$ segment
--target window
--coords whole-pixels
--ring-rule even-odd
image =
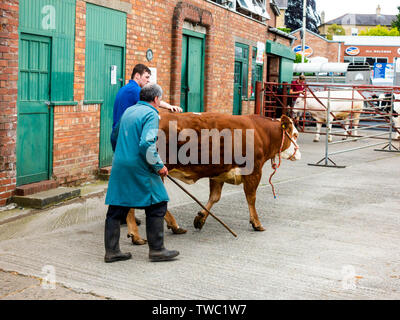
[[[268,13],[267,9],[266,0],[237,0],[236,11],[237,11],[252,18],[260,21],[264,21],[268,19],[270,19],[270,15]]]
[[[241,83],[242,89],[241,91],[242,99],[247,99],[248,95],[248,70],[249,52],[249,48],[246,44],[236,43],[235,46],[235,61],[236,61],[240,62],[242,66],[241,75]]]
[[[236,0],[208,0],[214,2],[221,5],[225,6],[232,10],[235,10],[236,6]]]
[[[253,47],[252,56],[252,71],[251,88],[251,92],[250,99],[255,99],[255,89],[256,81],[262,81],[263,69],[263,64],[260,64],[256,63],[257,52],[257,48],[255,47]]]

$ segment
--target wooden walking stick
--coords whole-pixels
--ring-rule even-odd
[[[230,233],[236,237],[238,236],[222,221],[212,213],[198,200],[182,186],[174,179],[168,175],[167,176],[168,178],[181,189],[187,194],[195,201],[209,214],[224,226]]]

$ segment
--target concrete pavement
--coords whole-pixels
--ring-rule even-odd
[[[335,162],[346,165],[345,169],[323,168],[306,165],[321,160],[324,154],[324,139],[318,144],[312,142],[313,136],[302,134],[299,141],[303,158],[297,162],[284,161],[273,178],[277,196],[274,200],[268,181],[271,170],[269,162],[264,167],[264,173],[257,197],[257,207],[261,222],[267,230],[263,232],[254,232],[248,222],[249,214],[242,186],[224,185],[223,198],[211,210],[239,235],[235,238],[210,216],[201,232],[193,229],[193,220],[200,207],[167,180],[167,186],[171,198],[170,207],[179,224],[189,231],[184,235],[173,235],[166,229],[165,246],[181,251],[180,259],[166,263],[150,263],[147,258],[148,246],[132,246],[126,236],[126,225],[121,229],[121,250],[132,252],[133,259],[111,264],[104,264],[103,232],[105,211],[104,193],[99,192],[89,197],[45,210],[25,212],[25,217],[14,220],[22,213],[20,209],[0,213],[0,218],[6,216],[0,229],[0,299],[51,299],[55,298],[76,299],[346,299],[400,299],[400,293],[400,153],[375,152],[370,148],[332,157]],[[204,203],[208,196],[208,181],[186,186]],[[55,280],[55,289],[43,288],[49,278]],[[367,141],[349,142],[349,147],[364,145]],[[145,237],[145,225],[138,228]],[[144,222],[144,212],[137,214]],[[97,189],[106,186],[99,183]],[[22,283],[9,278],[21,279]],[[339,150],[345,146],[334,146]]]

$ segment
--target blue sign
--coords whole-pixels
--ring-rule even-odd
[[[345,49],[345,53],[348,55],[354,56],[359,54],[360,53],[360,49],[356,47],[349,47]]]
[[[392,79],[394,75],[393,73],[394,69],[394,67],[393,63],[375,63],[374,66],[374,77],[375,79],[379,78],[382,79],[389,78],[387,79]]]
[[[313,49],[310,47],[306,45],[305,48],[305,54],[303,54],[307,57],[311,56],[313,53]],[[294,46],[293,51],[297,54],[301,54],[302,56],[302,45],[299,45],[295,47]]]

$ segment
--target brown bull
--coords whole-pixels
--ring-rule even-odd
[[[158,145],[160,153],[169,171],[169,175],[189,184],[193,183],[202,178],[209,178],[210,184],[210,195],[206,207],[209,211],[213,205],[220,200],[222,188],[225,182],[237,185],[243,183],[250,214],[250,222],[255,231],[265,231],[259,219],[255,206],[257,188],[260,182],[264,163],[270,159],[274,159],[278,155],[284,159],[299,160],[301,155],[295,142],[299,134],[290,118],[283,116],[280,121],[256,115],[249,115],[237,116],[215,113],[186,113],[182,114],[174,113],[160,113],[160,131]],[[134,209],[131,209],[127,217],[128,235],[134,244],[143,244],[147,242],[140,237],[136,223]],[[178,226],[175,219],[168,210],[165,219],[168,227],[175,235],[187,232]],[[194,227],[201,230],[209,214],[202,209],[194,219]],[[164,145],[165,156],[160,152]],[[196,135],[201,138],[192,139]]]

